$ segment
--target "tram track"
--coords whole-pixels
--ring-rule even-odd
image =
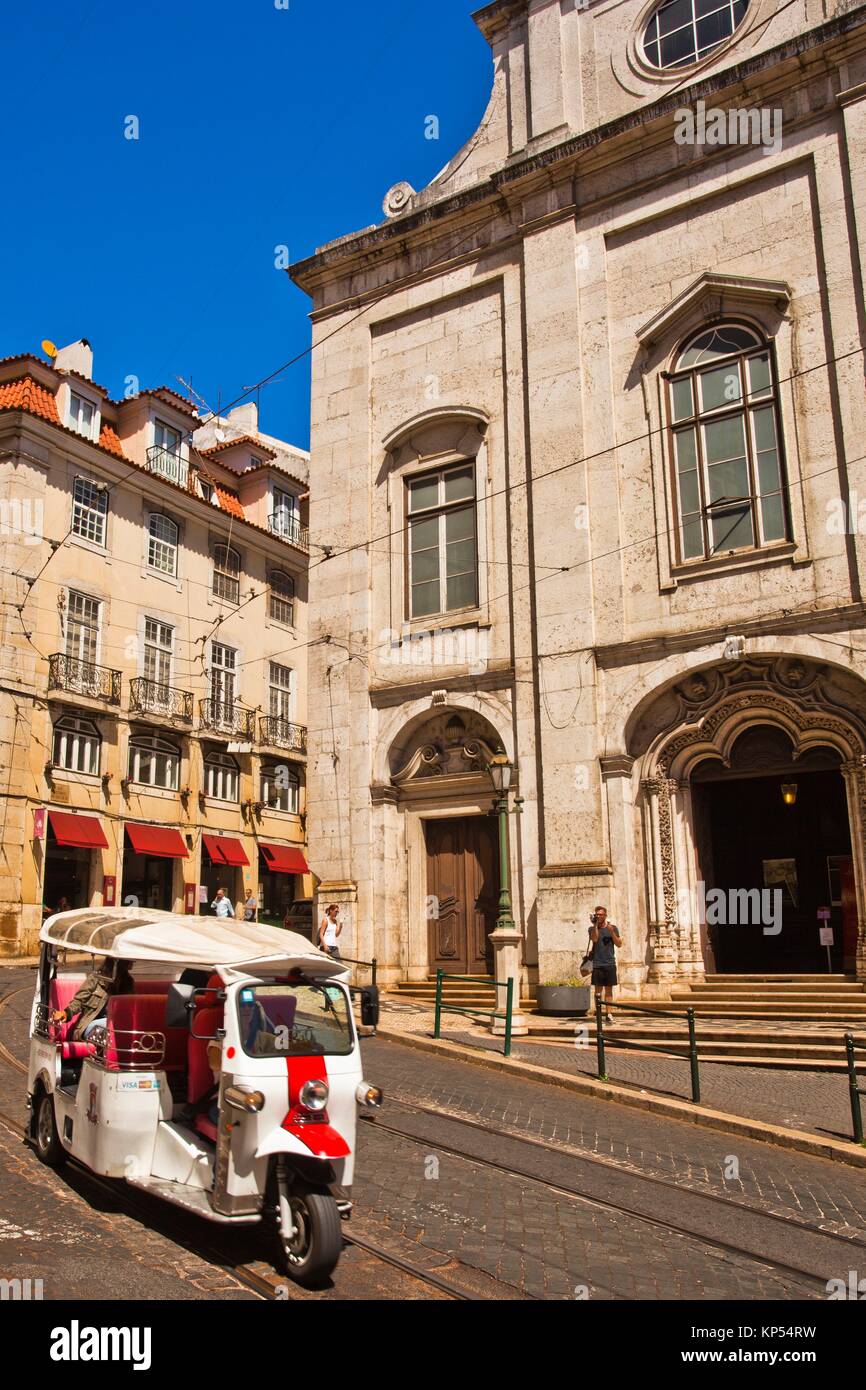
[[[543,1188],[548,1192],[642,1222],[648,1226],[691,1239],[728,1257],[733,1256],[803,1281],[825,1298],[829,1273],[808,1268],[721,1238],[699,1229],[666,1218],[660,1218],[628,1203],[612,1200],[568,1183],[552,1182],[526,1167],[489,1158],[467,1148],[427,1134],[420,1135],[378,1116],[363,1115],[365,1124],[416,1144],[428,1151],[432,1148],[457,1158]],[[466,1126],[493,1138],[546,1149],[560,1157],[585,1157],[579,1150],[573,1155],[534,1137],[496,1128],[465,1117],[389,1097],[389,1108],[395,1105],[447,1123]],[[813,1225],[806,1228],[791,1222],[807,1234],[851,1246],[851,1239]],[[752,1219],[785,1219],[753,1206],[724,1200]],[[678,1194],[709,1201],[718,1194],[702,1193],[680,1187],[674,1183],[662,1181],[661,1185],[675,1189]],[[626,1175],[630,1178],[644,1178],[640,1170],[630,1169]],[[598,1164],[611,1170],[615,1164]]]
[[[266,1301],[308,1301],[322,1296],[320,1291],[306,1289],[292,1282],[288,1276],[260,1261],[237,1265],[227,1262],[215,1242],[197,1238],[180,1242]],[[455,1301],[486,1301],[483,1297],[412,1262],[364,1237],[344,1231],[344,1245],[354,1248]],[[94,1190],[108,1196],[112,1204],[147,1225],[152,1212],[147,1209],[146,1200],[139,1200],[123,1183],[102,1177],[71,1157],[67,1161],[73,1172]],[[0,1058],[19,1074],[27,1076],[27,1066],[0,1040]],[[23,1140],[22,1120],[0,1109],[0,1122],[12,1133]],[[10,991],[0,998],[0,1013],[19,995],[32,993],[32,986],[27,986]],[[181,1226],[172,1222],[168,1208],[168,1219],[160,1222],[160,1229],[171,1240],[173,1230],[179,1234]]]

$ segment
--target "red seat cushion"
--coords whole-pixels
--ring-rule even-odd
[[[213,1121],[206,1115],[197,1115],[194,1121],[194,1129],[212,1142],[216,1144],[218,1136],[217,1128]]]
[[[130,1067],[159,1069],[163,1065],[168,1047],[165,1039],[165,995],[117,995],[109,1000],[107,1013],[109,1038],[106,1060],[109,1067],[120,1069]]]

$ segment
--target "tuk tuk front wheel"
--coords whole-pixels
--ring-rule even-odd
[[[46,1090],[41,1090],[36,1101],[33,1127],[34,1145],[37,1156],[47,1166],[58,1168],[64,1164],[68,1156],[61,1143],[57,1127],[53,1098]]]
[[[318,1283],[329,1276],[338,1262],[342,1248],[341,1218],[335,1199],[328,1193],[294,1191],[288,1194],[287,1200],[278,1204],[278,1238],[281,1256],[287,1272],[294,1282],[304,1285]],[[288,1218],[293,1229],[285,1230]]]

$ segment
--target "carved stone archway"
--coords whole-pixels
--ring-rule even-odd
[[[866,723],[860,711],[866,709],[866,690],[858,678],[796,658],[763,658],[723,668],[714,668],[692,675],[681,685],[660,693],[658,707],[648,709],[632,740],[635,752],[641,755],[639,764],[648,915],[648,983],[661,987],[705,973],[699,922],[695,918],[697,868],[691,778],[698,765],[710,757],[730,769],[733,746],[748,727],[773,726],[784,731],[790,741],[795,761],[820,748],[834,750],[845,782],[857,898],[858,932],[856,967],[858,978],[866,979]]]

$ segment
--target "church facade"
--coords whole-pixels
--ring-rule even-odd
[[[500,870],[488,762],[498,748],[509,755],[521,814],[509,817],[511,887],[525,981],[558,981],[576,974],[592,907],[603,902],[624,933],[619,976],[629,993],[663,997],[672,985],[711,973],[812,973],[828,967],[819,929],[833,926],[832,968],[866,978],[866,405],[864,386],[866,199],[866,6],[803,0],[779,9],[768,0],[497,0],[474,16],[493,52],[493,95],[478,131],[426,190],[398,182],[385,197],[383,224],[333,242],[290,271],[313,302],[311,535],[328,549],[311,565],[308,839],[320,900],[344,907],[352,956],[378,959],[384,980],[423,979],[433,971],[490,974]]]

